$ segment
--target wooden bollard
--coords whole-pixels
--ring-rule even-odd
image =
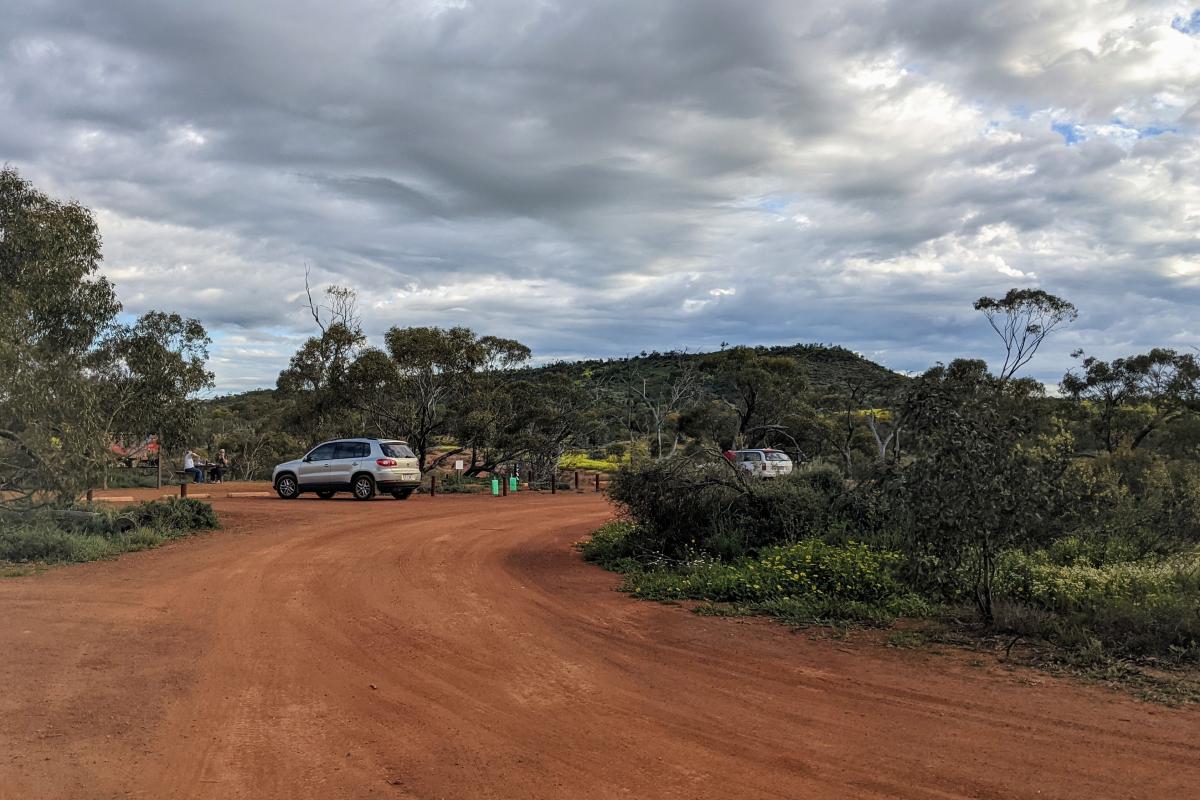
[[[556,494],[557,478],[556,471],[552,470],[550,478],[550,485],[551,495]]]
[[[430,475],[430,497],[436,496],[436,475]]]
[[[501,479],[501,488],[502,496],[507,496],[509,492],[508,487],[509,482],[508,480],[508,476],[504,475]]]
[[[580,491],[580,475],[577,469],[574,473],[574,488],[576,492]]]
[[[600,474],[596,472],[595,479],[595,490],[597,493],[601,491],[601,481]]]
[[[186,498],[188,494],[188,485],[185,477],[180,484],[180,498]]]
[[[86,502],[89,504],[93,503],[94,495],[93,489],[88,488],[86,492]]]

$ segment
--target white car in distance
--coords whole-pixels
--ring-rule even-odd
[[[756,477],[771,478],[786,476],[792,473],[794,466],[789,456],[785,452],[769,449],[734,450],[734,463],[737,468],[743,470]]]

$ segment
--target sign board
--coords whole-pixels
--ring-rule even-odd
[[[464,463],[461,459],[455,461],[454,465],[454,469],[461,472],[464,468]]]

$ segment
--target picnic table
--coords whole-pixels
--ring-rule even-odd
[[[194,467],[204,471],[211,481],[212,470],[218,466],[216,462],[206,461],[194,460]],[[188,477],[191,476],[191,472],[184,469],[174,470],[174,474],[179,478],[181,483]]]

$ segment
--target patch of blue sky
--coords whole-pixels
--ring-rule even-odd
[[[1087,138],[1082,129],[1078,126],[1071,123],[1055,122],[1051,124],[1051,129],[1058,134],[1062,135],[1067,145],[1072,145]]]
[[[1172,21],[1172,28],[1183,33],[1190,35],[1200,35],[1200,9],[1192,11],[1191,17],[1176,16]]]
[[[1112,125],[1136,132],[1137,139],[1147,138],[1151,138],[1168,133],[1174,133],[1179,132],[1177,128],[1167,125],[1152,124],[1140,127],[1127,124],[1119,118],[1114,118],[1111,122]]]
[[[1051,129],[1063,137],[1066,145],[1072,145],[1090,138],[1107,138],[1127,141],[1150,138],[1165,134],[1178,132],[1177,128],[1165,125],[1150,125],[1139,127],[1126,124],[1119,119],[1113,119],[1109,125],[1083,125],[1067,122],[1052,122]]]
[[[1152,125],[1137,129],[1138,133],[1138,138],[1150,138],[1169,133],[1176,133],[1179,129],[1168,126],[1162,126]]]

